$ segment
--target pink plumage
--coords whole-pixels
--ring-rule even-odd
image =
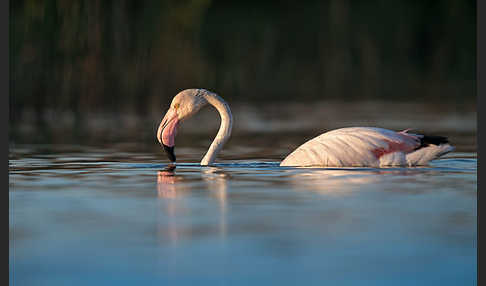
[[[397,132],[381,128],[369,127],[350,127],[330,131],[325,133],[306,142],[291,153],[281,162],[280,166],[300,166],[359,167],[410,166],[425,165],[430,161],[454,150],[454,147],[448,144],[445,137],[428,137],[423,135],[408,133],[408,130]],[[435,138],[430,145],[424,138]]]

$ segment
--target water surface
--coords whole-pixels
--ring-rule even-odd
[[[167,161],[158,146],[135,144],[118,144],[94,146],[66,145],[12,145],[10,152],[9,168],[10,190],[10,285],[114,285],[168,285],[252,285],[256,284],[305,285],[363,285],[471,285],[476,284],[477,219],[476,214],[477,186],[477,154],[462,148],[425,167],[411,168],[283,168],[277,166],[286,146],[298,142],[271,144],[247,144],[251,138],[230,143],[214,167],[201,167],[196,164],[204,153],[208,138],[194,140],[195,147],[183,146],[175,150],[181,162],[174,171],[166,171]]]

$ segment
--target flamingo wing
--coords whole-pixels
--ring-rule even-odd
[[[423,164],[439,156],[451,151],[450,148],[444,148],[445,145],[453,149],[451,145],[445,144],[439,144],[441,150],[436,150],[438,146],[426,144],[423,140],[424,136],[410,133],[406,130],[398,132],[381,128],[369,127],[348,127],[327,132],[306,142],[289,155],[282,161],[281,166],[331,166],[335,167],[358,166],[367,166],[371,167],[388,166],[399,166]],[[426,152],[420,150],[429,148]],[[424,159],[426,156],[428,160]]]

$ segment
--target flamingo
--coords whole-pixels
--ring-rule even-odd
[[[326,132],[306,142],[293,151],[281,162],[280,166],[308,167],[312,166],[331,167],[376,167],[399,166],[418,166],[425,165],[430,161],[436,159],[445,154],[453,151],[454,147],[449,144],[447,138],[442,136],[431,136],[409,133],[409,129],[398,132],[378,127],[347,127]],[[232,131],[233,119],[229,105],[216,93],[203,89],[186,89],[177,94],[173,99],[169,109],[161,121],[157,133],[157,138],[167,154],[170,161],[175,163],[176,159],[174,152],[175,138],[179,124],[184,120],[189,118],[199,111],[203,106],[210,104],[219,112],[221,119],[221,125],[215,138],[199,164],[203,166],[213,165],[217,155],[230,136]]]

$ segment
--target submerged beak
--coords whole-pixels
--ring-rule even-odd
[[[157,138],[159,142],[163,147],[168,157],[171,162],[176,162],[176,157],[174,153],[175,138],[177,131],[178,123],[178,119],[177,112],[172,108],[168,110],[168,111],[162,120],[158,128],[157,134]]]

